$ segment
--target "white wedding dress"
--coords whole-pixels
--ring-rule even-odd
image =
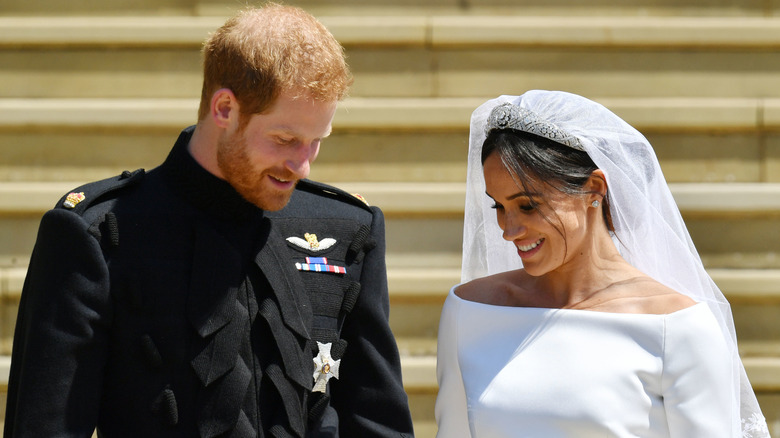
[[[447,297],[441,316],[438,350],[439,395],[436,404],[439,438],[575,437],[579,438],[642,437],[720,438],[742,436],[740,431],[731,429],[738,407],[732,406],[732,387],[731,357],[716,320],[704,302],[668,315],[610,313],[578,310],[494,306],[465,300],[454,294],[454,287]]]

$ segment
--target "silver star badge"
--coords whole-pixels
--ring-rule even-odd
[[[313,360],[314,364],[314,371],[313,376],[315,383],[312,391],[325,392],[328,380],[333,377],[339,378],[340,359],[335,361],[331,356],[331,351],[332,343],[322,344],[324,343],[317,342],[319,353]]]

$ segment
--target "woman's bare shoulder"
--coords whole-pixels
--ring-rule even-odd
[[[486,304],[497,305],[513,305],[512,298],[523,288],[524,278],[528,275],[522,270],[516,270],[514,271],[504,272],[476,279],[458,286],[454,291],[454,294],[465,300]]]
[[[454,294],[465,300],[473,301],[486,304],[496,304],[496,298],[505,294],[517,286],[517,281],[520,276],[518,271],[509,271],[474,279],[457,287]]]
[[[670,314],[695,305],[697,301],[649,277],[644,276],[611,286],[606,295],[615,297],[601,304],[602,310],[615,311],[626,313],[659,314]]]
[[[485,293],[485,292],[501,286],[504,282],[502,273],[474,279],[466,283],[461,284],[455,288],[454,293],[459,297],[466,300],[473,301],[482,302],[481,298]]]
[[[688,296],[668,288],[667,287],[668,293],[661,294],[653,296],[649,301],[647,305],[647,313],[658,314],[670,314],[697,304],[698,303]]]

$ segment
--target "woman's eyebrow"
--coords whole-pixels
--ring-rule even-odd
[[[522,191],[517,193],[516,193],[507,197],[507,200],[512,200],[521,197],[526,197],[530,198],[534,197],[538,197],[542,196],[538,193],[531,193]],[[486,195],[492,199],[495,199],[487,192],[485,192]]]

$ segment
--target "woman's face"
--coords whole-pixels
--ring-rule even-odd
[[[513,178],[502,162],[497,153],[492,153],[485,161],[483,167],[487,194],[493,199],[498,223],[503,232],[504,239],[514,244],[526,270],[530,275],[539,276],[559,269],[583,251],[583,246],[588,234],[586,216],[588,206],[583,196],[569,195],[539,181],[531,180],[529,186],[534,188],[532,193],[528,193]]]

